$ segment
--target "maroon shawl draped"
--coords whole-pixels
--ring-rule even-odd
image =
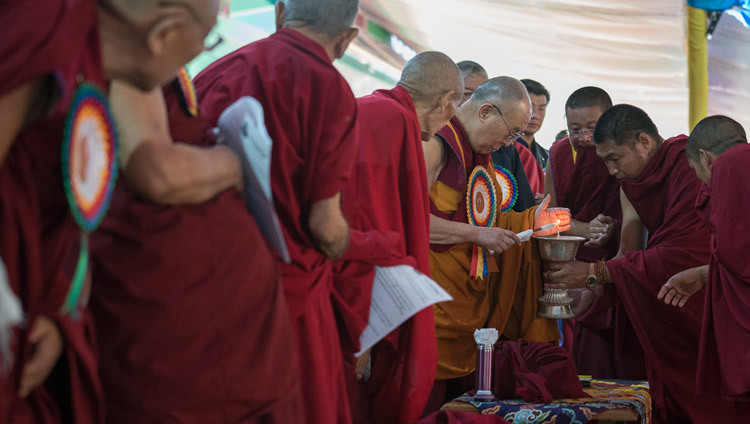
[[[687,136],[678,136],[665,141],[651,159],[639,178],[620,180],[620,185],[650,233],[646,249],[629,253],[623,258],[608,261],[607,265],[616,288],[645,353],[648,377],[653,398],[655,419],[666,422],[688,418],[701,423],[737,422],[732,404],[713,397],[697,397],[694,393],[703,303],[704,289],[693,295],[684,308],[676,308],[656,298],[660,288],[671,276],[683,270],[708,263],[709,259],[709,230],[692,207],[701,185],[688,163],[684,153]]]

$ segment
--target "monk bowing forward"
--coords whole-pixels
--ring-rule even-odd
[[[650,389],[654,402],[654,417],[657,422],[680,422],[689,420],[700,423],[742,422],[731,403],[720,399],[718,393],[699,398],[694,393],[703,306],[703,291],[690,299],[682,309],[666,305],[656,297],[663,284],[677,272],[707,263],[709,258],[709,230],[692,207],[701,188],[700,182],[690,168],[685,153],[686,135],[663,140],[654,123],[644,111],[634,106],[623,104],[609,108],[598,120],[594,133],[597,154],[620,183],[623,220],[619,254],[600,270],[584,262],[553,264],[547,276],[556,288],[577,288],[588,287],[599,295],[615,289],[644,351]],[[644,228],[648,230],[648,241],[644,248]]]
[[[434,306],[438,345],[438,380],[464,376],[474,371],[476,344],[472,336],[475,329],[487,326],[495,328],[509,339],[523,338],[541,341],[551,341],[560,338],[554,321],[536,317],[536,304],[542,289],[538,255],[529,242],[521,244],[515,233],[559,221],[561,232],[569,228],[569,211],[546,209],[547,201],[522,213],[499,213],[489,194],[497,184],[490,153],[505,145],[510,146],[529,122],[531,107],[529,96],[520,81],[509,77],[496,77],[480,85],[469,100],[460,106],[455,117],[424,146],[428,178],[430,182],[430,267],[431,275],[455,300]],[[478,191],[467,202],[467,192],[474,193],[473,185]],[[487,226],[476,225],[483,221]]]
[[[745,255],[750,247],[750,232],[745,205],[750,195],[750,183],[746,166],[750,163],[750,150],[745,131],[740,124],[728,117],[719,115],[706,118],[697,124],[687,141],[685,152],[691,166],[705,186],[697,198],[696,207],[711,231],[709,264],[683,271],[675,275],[664,285],[659,294],[668,304],[684,307],[690,297],[705,285],[706,289],[695,392],[702,395],[720,394],[722,398],[735,401],[739,411],[747,413],[750,409],[750,282],[750,271]]]

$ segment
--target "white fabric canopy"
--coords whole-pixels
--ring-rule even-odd
[[[596,85],[608,91],[616,103],[630,103],[647,110],[665,138],[689,131],[685,7],[684,0],[635,0],[623,1],[601,0],[538,0],[518,1],[462,0],[362,0],[362,9],[392,32],[423,50],[441,50],[457,61],[468,59],[481,63],[492,76],[504,75],[538,80],[548,88],[552,97],[545,122],[537,137],[539,144],[549,146],[557,132],[565,127],[564,102],[572,91],[586,85]],[[734,18],[724,16],[711,43],[711,64],[725,75],[712,74],[711,113],[722,111],[740,121],[750,130],[750,109],[746,101],[749,84],[747,42],[733,38],[743,47],[727,46],[718,54],[718,45]],[[738,73],[735,84],[727,84],[726,73]],[[744,91],[745,97],[737,95],[718,97],[719,93]],[[738,67],[736,54],[743,54],[744,73]],[[750,32],[740,26],[736,31],[746,36]]]

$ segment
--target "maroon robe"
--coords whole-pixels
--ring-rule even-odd
[[[429,203],[426,170],[419,123],[414,105],[408,92],[401,85],[389,90],[380,90],[357,100],[361,138],[354,173],[343,193],[343,210],[352,229],[391,232],[398,238],[393,257],[383,257],[384,248],[380,246],[375,250],[356,246],[354,232],[347,256],[358,255],[360,260],[337,264],[334,277],[334,303],[341,318],[343,356],[349,363],[347,378],[350,394],[355,391],[352,408],[355,421],[367,421],[412,423],[419,418],[434,382],[437,357],[433,312],[431,306],[421,311],[372,348],[372,374],[367,384],[357,382],[354,374],[355,354],[359,349],[359,338],[368,321],[373,280],[372,265],[387,266],[409,264],[429,276]],[[366,398],[365,405],[356,398],[356,394]]]
[[[104,407],[97,371],[96,354],[91,317],[86,308],[74,319],[59,313],[72,280],[77,258],[81,232],[69,211],[63,188],[60,160],[65,120],[73,93],[81,80],[106,90],[101,67],[95,2],[89,0],[33,1],[9,3],[0,10],[0,27],[6,31],[3,35],[0,95],[5,95],[22,84],[44,77],[53,78],[56,100],[47,114],[23,128],[0,169],[0,254],[7,267],[11,287],[21,300],[28,327],[14,331],[13,366],[1,396],[0,422],[25,423],[55,423],[65,419],[78,423],[101,423],[104,418]],[[56,322],[63,340],[63,351],[57,365],[44,384],[36,389],[25,400],[17,397],[21,370],[31,354],[27,333],[40,314]]]
[[[263,105],[267,130],[274,143],[271,162],[271,181],[275,204],[293,263],[280,265],[283,287],[293,320],[300,351],[301,371],[306,413],[310,422],[345,423],[350,421],[339,339],[331,301],[332,263],[318,250],[307,225],[312,204],[335,195],[343,189],[351,173],[357,147],[357,109],[355,100],[347,83],[333,66],[323,47],[295,30],[282,29],[269,37],[244,47],[212,64],[195,78],[199,101],[214,124],[224,109],[243,96],[253,96]]]
[[[567,137],[557,141],[551,146],[548,172],[552,172],[557,206],[569,208],[573,219],[588,223],[600,214],[612,217],[618,227],[615,235],[604,247],[596,248],[580,245],[575,259],[590,263],[614,257],[619,250],[619,228],[621,221],[620,188],[616,178],[610,175],[605,163],[596,154],[595,148],[579,147],[574,163],[570,141]],[[596,299],[590,308],[574,320],[566,320],[565,324],[574,321],[572,351],[579,373],[591,375],[595,378],[607,378],[640,380],[646,378],[644,357],[628,319],[618,301],[614,290],[607,290],[604,297]]]
[[[658,422],[681,422],[688,419],[700,423],[740,422],[730,402],[720,400],[717,393],[712,397],[697,397],[694,393],[704,294],[703,288],[692,296],[683,309],[667,305],[656,294],[671,276],[683,270],[709,262],[709,230],[693,209],[693,204],[701,186],[684,153],[687,136],[678,136],[664,142],[650,160],[638,179],[620,179],[620,186],[650,233],[646,249],[628,253],[622,258],[608,261],[607,265],[616,289],[645,353],[647,372],[653,401],[654,419]]]
[[[706,291],[696,385],[697,393],[702,395],[719,394],[724,398],[742,402],[746,411],[750,406],[750,263],[745,259],[750,247],[750,223],[747,218],[746,199],[750,199],[750,176],[746,170],[750,160],[750,145],[744,143],[733,147],[720,155],[714,162],[707,190],[708,196],[700,196],[698,207],[706,215],[709,228],[711,232],[709,274]]]
[[[235,189],[229,189],[203,204],[176,206],[160,205],[140,197],[121,181],[116,190],[109,214],[92,240],[94,288],[91,307],[94,314],[102,359],[100,368],[107,406],[107,423],[134,423],[295,422],[303,418],[294,340],[288,336],[292,329],[273,257],[255,221]],[[205,147],[215,145],[208,120],[201,116],[190,118],[183,112],[174,83],[165,88],[172,138],[188,144]]]

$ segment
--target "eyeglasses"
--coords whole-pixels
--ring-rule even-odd
[[[594,129],[588,128],[586,129],[568,130],[570,137],[580,137],[588,135],[593,135],[594,131]]]
[[[501,111],[498,107],[493,104],[491,104],[492,106],[498,113],[505,125],[508,130],[509,135],[506,140],[509,140],[514,141],[523,135],[523,131],[519,131],[515,133],[513,132],[505,119]]]
[[[204,52],[209,52],[215,49],[225,41],[224,37],[220,33],[216,33],[212,30],[206,38],[204,42]]]

